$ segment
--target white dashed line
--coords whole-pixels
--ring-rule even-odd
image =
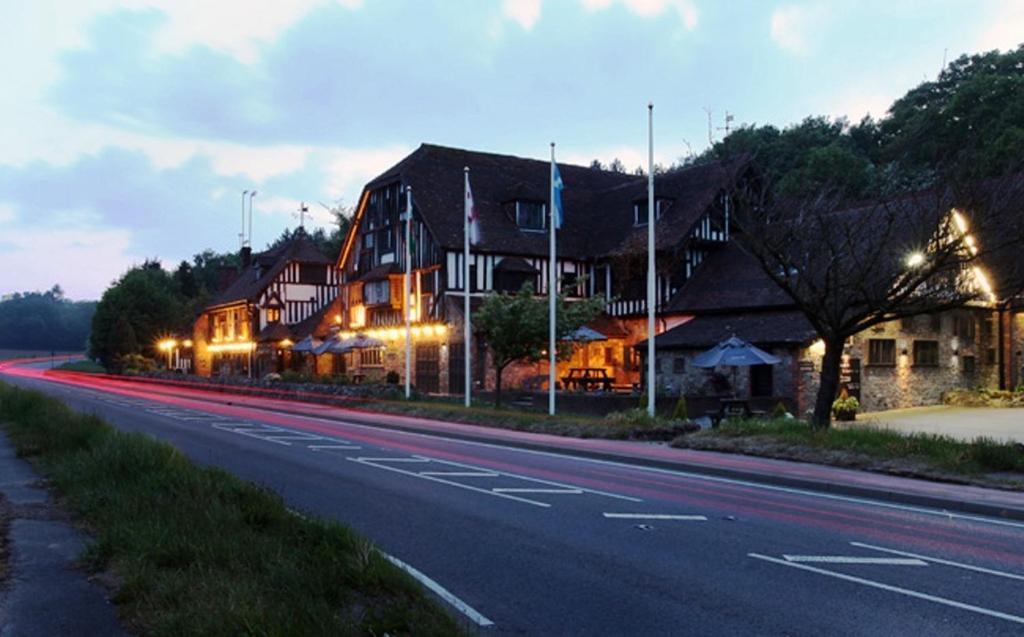
[[[657,514],[639,513],[614,513],[604,512],[603,517],[612,519],[663,520],[686,521],[707,521],[707,517],[702,515]]]
[[[927,562],[919,559],[911,558],[887,558],[826,555],[783,555],[784,559],[789,562],[816,563],[850,564],[888,565],[911,566],[927,566]]]

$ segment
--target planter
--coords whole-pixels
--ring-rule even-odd
[[[855,421],[856,417],[856,410],[838,410],[834,412],[835,420],[840,421]]]

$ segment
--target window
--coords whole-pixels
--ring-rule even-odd
[[[896,348],[894,339],[869,339],[868,365],[887,366],[895,366],[896,360]]]
[[[995,331],[995,317],[990,314],[984,317],[981,322],[981,331],[982,337],[986,342],[991,339]]]
[[[578,280],[576,273],[570,272],[566,272],[561,275],[561,287],[562,293],[568,296],[577,296]]]
[[[938,348],[938,341],[928,340],[916,340],[913,345],[913,365],[923,367],[937,367],[939,363]]]
[[[377,239],[378,247],[380,254],[395,252],[396,235],[392,228],[386,226],[383,230],[379,231],[379,235]]]
[[[686,367],[686,362],[685,357],[679,356],[673,358],[673,374],[681,374],[685,373]]]
[[[360,354],[360,367],[379,367],[383,366],[383,360],[382,349],[365,349],[359,350]]]
[[[518,227],[523,230],[527,230],[540,231],[545,229],[546,225],[545,205],[538,202],[516,201],[516,222]]]
[[[634,202],[634,225],[639,226],[646,225],[649,213],[648,208],[648,202],[647,198]],[[656,198],[655,219],[660,219],[664,210],[668,207],[670,200]]]
[[[997,352],[995,348],[988,348],[986,351],[986,364],[993,365],[997,363]]]
[[[280,308],[267,308],[267,320],[268,324],[276,323],[280,321]]]
[[[608,366],[614,366],[615,364],[614,348],[606,346],[604,349],[604,364]]]
[[[364,249],[372,249],[374,245],[374,237],[373,233],[365,233],[362,238],[362,245]]]
[[[325,285],[327,282],[327,267],[321,265],[301,264],[299,272],[299,282],[305,284]]]
[[[976,361],[974,356],[963,356],[961,359],[961,372],[965,375],[974,375],[976,368]]]
[[[937,314],[929,314],[929,329],[935,332],[941,332],[942,324],[941,315]]]
[[[964,340],[971,341],[975,338],[975,324],[974,317],[969,314],[958,314],[953,317],[954,335]]]
[[[389,281],[376,281],[365,283],[363,291],[366,305],[372,305],[385,304],[390,302],[390,286]]]

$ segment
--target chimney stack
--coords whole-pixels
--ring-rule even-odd
[[[251,264],[252,257],[251,252],[251,246],[246,245],[241,248],[240,257],[241,262],[241,266],[243,269],[248,268]]]

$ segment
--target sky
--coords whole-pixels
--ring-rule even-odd
[[[646,103],[655,103],[655,161],[668,165],[722,137],[726,111],[740,124],[790,125],[809,115],[880,117],[904,91],[937,75],[943,63],[965,53],[1014,48],[1024,39],[1024,0],[868,0],[795,2],[692,0],[0,0],[0,239],[0,293],[48,289],[58,282],[72,299],[94,299],[128,267],[154,257],[170,268],[202,249],[237,250],[243,190],[255,190],[252,243],[257,250],[298,221],[294,214],[303,200],[310,205],[314,225],[328,224],[327,205],[356,203],[363,184],[424,142],[546,159],[553,140],[561,162],[582,163],[619,157],[630,170],[646,162]]]

